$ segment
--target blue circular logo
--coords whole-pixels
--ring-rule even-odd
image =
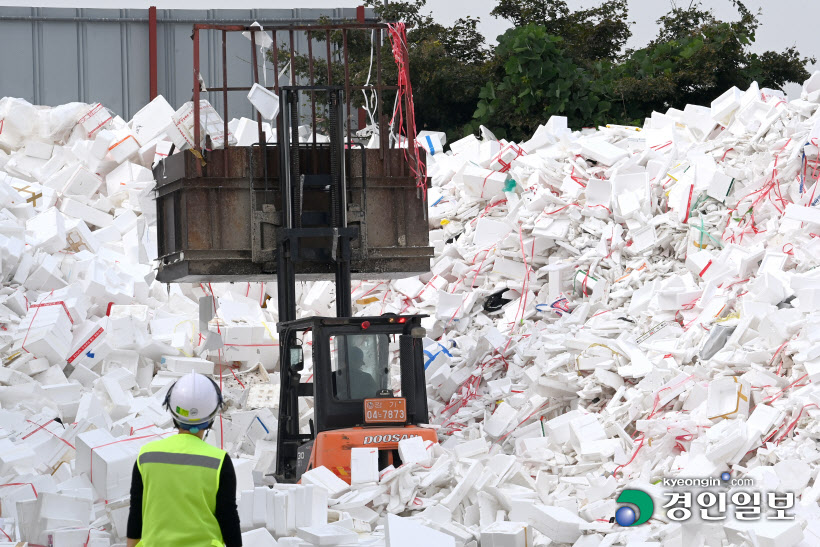
[[[615,519],[617,523],[621,526],[626,527],[630,526],[635,523],[637,519],[635,511],[631,507],[627,506],[623,506],[618,509],[615,514]]]
[[[729,481],[731,477],[731,474],[728,472],[723,472],[721,475],[721,479],[724,481]]]

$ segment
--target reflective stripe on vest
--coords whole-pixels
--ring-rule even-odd
[[[220,527],[215,515],[217,492],[219,488],[219,476],[226,453],[190,434],[178,434],[143,445],[136,461],[143,480],[143,526],[140,547],[212,547],[224,545]]]
[[[146,452],[139,457],[140,465],[148,463],[164,463],[169,464],[202,467],[213,469],[219,469],[222,460],[213,457],[194,454],[177,453],[167,452]]]

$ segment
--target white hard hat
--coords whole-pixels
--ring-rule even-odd
[[[213,419],[223,404],[222,396],[218,386],[210,377],[192,372],[178,379],[168,390],[164,403],[176,421],[182,424],[194,426],[208,423]]]

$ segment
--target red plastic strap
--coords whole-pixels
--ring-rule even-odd
[[[689,219],[691,203],[693,194],[694,187],[694,183],[690,185],[689,195],[686,208],[686,219],[684,220],[684,224],[687,224]]]
[[[146,429],[153,427],[157,427],[156,426],[155,424],[150,424],[150,425],[135,429],[132,427],[129,435],[133,435],[135,431],[138,431]]]
[[[230,369],[234,378],[240,385],[243,389],[243,390],[247,388],[245,386],[241,381],[236,375],[236,374],[232,367],[231,369]]]
[[[0,484],[0,487],[13,486],[19,486],[30,485],[34,493],[36,499],[38,496],[38,494],[35,487],[33,483],[29,482],[21,482],[19,483],[10,483]],[[31,545],[33,544],[28,544]]]
[[[115,441],[94,447],[90,448],[89,478],[93,481],[93,451],[97,449],[120,443],[125,442],[144,439],[154,437],[160,437],[174,432],[163,432],[165,433],[153,434],[137,437],[132,437]]]
[[[40,306],[37,306],[34,316],[33,316],[28,328],[22,344],[21,343],[21,348],[27,353],[31,353],[25,349],[25,344],[31,328],[36,317],[39,311]],[[52,295],[54,291],[52,290],[46,300]]]
[[[712,260],[709,260],[709,261],[704,268],[700,271],[699,276],[702,277],[703,277],[704,274],[712,264]]]
[[[131,135],[129,135],[117,142],[111,146],[110,146],[108,150],[110,151],[124,142],[129,138],[133,139],[135,143],[137,142],[135,138]]]
[[[89,347],[105,330],[101,327],[75,352],[75,353],[67,359],[67,363],[71,363]]]
[[[399,136],[403,133],[407,141],[407,146],[404,150],[405,159],[407,159],[409,168],[415,177],[417,186],[423,191],[426,200],[426,167],[421,160],[418,145],[415,124],[413,124],[412,130],[413,134],[408,134],[408,130],[404,128],[404,123],[403,99],[407,101],[408,107],[407,117],[415,121],[414,102],[409,70],[409,56],[407,50],[406,28],[404,23],[387,24],[392,46],[392,50],[398,71],[397,88],[398,86],[397,109],[393,121],[397,115],[399,119]],[[412,158],[407,157],[409,151]]]
[[[74,325],[74,321],[64,301],[55,301],[53,302],[37,304],[33,304],[29,307],[36,307],[34,308],[54,306],[61,305],[73,326]]]
[[[487,176],[486,175],[483,181],[482,188],[482,189],[480,197],[483,198],[484,196],[484,189],[486,185],[486,182],[489,177],[490,176],[494,174],[496,172],[491,171]]]
[[[70,443],[55,433],[47,429],[46,430],[46,426],[55,421],[52,419],[44,424],[40,425],[30,420],[26,420],[26,422],[39,426],[35,430],[23,437],[22,439],[26,439],[41,430],[42,430],[52,435],[70,447],[76,450],[75,446]]]

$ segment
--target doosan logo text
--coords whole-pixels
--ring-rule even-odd
[[[387,443],[392,442],[398,442],[407,439],[411,437],[415,437],[417,435],[413,435],[403,434],[405,435],[395,434],[391,435],[387,435],[365,436],[363,443],[364,445],[373,444]]]

